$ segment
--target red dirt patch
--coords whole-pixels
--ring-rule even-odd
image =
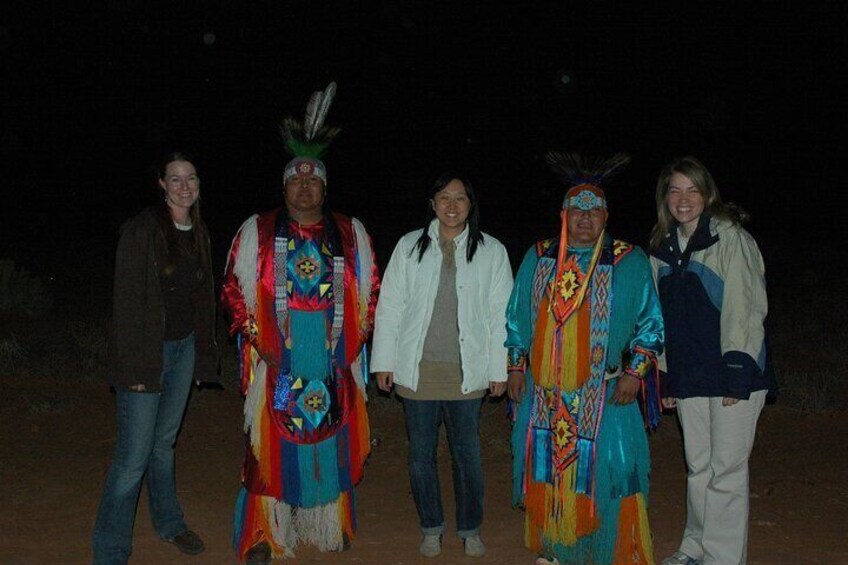
[[[5,377],[0,409],[0,501],[0,563],[90,563],[90,534],[101,489],[114,445],[114,398],[103,385],[43,379],[13,383]],[[752,460],[752,496],[748,562],[755,564],[848,563],[845,529],[848,524],[848,441],[848,413],[798,414],[780,406],[770,406],[762,413]],[[434,560],[418,556],[419,531],[406,473],[406,444],[401,405],[382,396],[371,401],[372,435],[378,438],[357,495],[359,532],[351,550],[342,554],[322,554],[306,546],[298,549],[297,558],[286,563],[411,564],[495,563],[509,565],[532,564],[533,556],[523,548],[523,514],[510,507],[510,463],[504,403],[484,403],[483,438],[486,496],[483,536],[489,552],[480,560],[464,557],[459,539],[446,534],[442,555]],[[135,525],[133,563],[174,563],[219,564],[235,563],[230,546],[233,507],[243,446],[240,397],[231,390],[194,392],[177,450],[178,487],[189,525],[205,539],[207,551],[196,557],[183,556],[173,547],[158,540],[150,525],[144,492]],[[685,473],[680,437],[674,416],[669,416],[651,439],[654,470],[650,506],[656,556],[661,559],[675,550],[683,528]],[[443,449],[440,461],[448,533],[453,529],[453,502],[447,450]]]

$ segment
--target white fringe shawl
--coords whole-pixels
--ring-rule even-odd
[[[251,349],[252,377],[248,386],[244,403],[244,433],[250,432],[250,443],[258,459],[258,447],[262,445],[260,420],[266,405],[266,392],[267,366],[263,360],[259,357],[255,350]]]
[[[243,223],[233,241],[233,246],[237,238],[239,242],[239,249],[233,267],[233,272],[237,279],[241,290],[247,312],[251,317],[256,311],[256,291],[258,275],[258,227],[257,223],[258,215],[254,214]],[[229,258],[232,252],[231,244],[227,268],[229,267]]]
[[[356,218],[351,218],[355,240],[359,273],[359,317],[362,325],[367,324],[368,307],[372,288],[371,273],[374,266],[374,260],[370,238],[363,224]],[[361,354],[352,362],[351,370],[356,384],[364,396],[365,400],[368,401],[367,391],[360,358]],[[362,333],[365,328],[359,328]]]
[[[374,264],[374,260],[371,249],[370,239],[362,223],[357,218],[351,218],[356,244],[358,258],[360,278],[359,301],[361,319],[364,324],[370,298],[372,281],[371,280],[371,274]]]
[[[254,214],[242,224],[228,254],[228,267],[233,245],[237,239],[239,243],[238,252],[234,259],[233,272],[238,282],[248,316],[255,317],[257,300],[256,293],[258,280],[258,215]],[[260,419],[265,408],[266,400],[265,388],[267,375],[267,367],[255,350],[251,350],[250,363],[251,376],[244,403],[244,433],[250,433],[250,443],[256,457],[259,458],[258,450],[262,443]]]

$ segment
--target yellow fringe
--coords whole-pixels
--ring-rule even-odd
[[[560,343],[561,359],[561,366],[560,389],[567,391],[571,391],[577,388],[578,378],[578,347],[584,346],[577,341],[579,310],[565,322],[562,328],[562,338]]]
[[[561,390],[572,391],[582,385],[579,378],[579,366],[578,349],[581,345],[578,334],[580,314],[580,309],[588,307],[587,302],[562,325],[558,336],[557,329],[553,314],[542,307],[539,310],[539,318],[536,325],[536,333],[541,336],[539,343],[548,344],[535,352],[540,354],[537,359],[531,358],[531,368],[537,383],[541,386],[548,389],[558,386]]]
[[[599,528],[599,518],[594,510],[594,503],[591,497],[574,492],[574,483],[576,476],[576,466],[571,465],[559,477],[555,478],[553,485],[529,480],[525,496],[526,517],[525,522],[525,544],[533,552],[541,549],[543,539],[549,543],[556,543],[568,546],[573,545],[581,538],[593,533]]]

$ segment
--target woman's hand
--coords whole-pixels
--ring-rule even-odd
[[[722,401],[722,406],[726,407],[736,405],[739,401],[739,399],[735,398],[728,397],[724,397]]]
[[[514,402],[520,402],[525,392],[525,376],[523,372],[519,371],[510,371],[508,375],[507,386],[508,398]]]
[[[376,374],[377,384],[379,389],[386,392],[390,392],[393,386],[393,372],[377,372]]]
[[[507,383],[503,381],[499,382],[493,381],[489,381],[489,394],[494,397],[499,397],[503,395],[506,389]]]
[[[677,405],[677,399],[672,397],[665,397],[661,399],[662,407],[668,410],[675,409]]]
[[[146,392],[146,386],[143,384],[139,383],[140,384],[131,385],[128,389],[134,392]]]

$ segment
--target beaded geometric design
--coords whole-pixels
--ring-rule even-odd
[[[604,407],[604,386],[606,347],[609,333],[610,313],[610,306],[612,298],[612,266],[603,262],[596,267],[590,287],[590,304],[589,361],[590,377],[583,387],[583,404],[579,419],[581,434],[586,438],[594,440],[599,426]]]
[[[287,412],[291,412],[294,407],[293,403],[299,391],[303,387],[301,378],[295,379],[289,374],[287,375],[279,375],[276,382],[273,400],[273,408],[278,411]]]
[[[332,302],[333,294],[333,257],[325,245],[318,240],[296,237],[288,240],[287,259],[287,292],[289,300],[289,308],[311,311],[328,308]]]
[[[632,244],[619,240],[613,240],[613,249],[614,263],[616,264],[625,256],[635,248]]]
[[[308,383],[299,396],[297,400],[297,405],[303,415],[312,425],[312,427],[317,428],[322,420],[330,409],[329,393],[325,385],[319,380],[313,380]]]
[[[563,393],[553,413],[551,422],[553,462],[555,470],[560,473],[577,458],[577,448],[578,430],[577,415],[579,410],[580,400],[579,391],[573,391],[568,393]]]

